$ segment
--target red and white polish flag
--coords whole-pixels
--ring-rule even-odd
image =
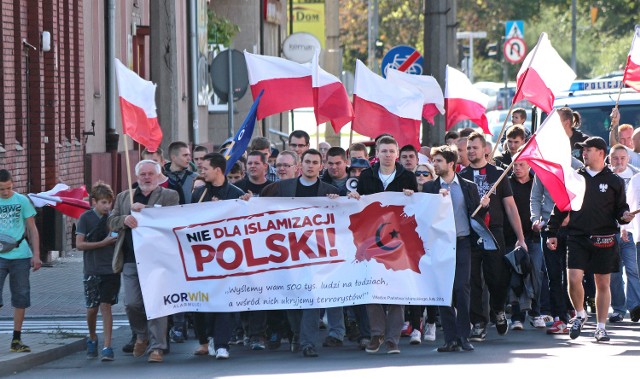
[[[344,86],[340,80],[336,77],[327,72],[320,67],[318,62],[319,58],[319,52],[317,50],[311,63],[313,96],[314,102],[314,110],[316,121],[318,125],[329,121],[337,134],[343,126],[353,120],[353,108],[351,102]]]
[[[360,134],[374,138],[383,133],[389,133],[395,138],[400,147],[411,144],[418,148],[420,147],[420,130],[424,100],[422,93],[417,89],[404,86],[399,86],[370,71],[361,61],[357,59],[354,89],[354,118],[352,124],[352,129]]]
[[[160,146],[163,135],[157,117],[155,99],[156,84],[142,78],[136,73],[129,69],[116,58],[115,61],[115,71],[118,84],[121,113],[122,117],[123,133],[129,135],[133,140],[146,147],[149,151],[154,152]]]
[[[249,82],[254,100],[264,90],[257,112],[257,119],[260,120],[271,115],[298,108],[313,107],[312,74],[309,65],[304,65],[277,57],[252,54],[244,51],[245,60],[247,66]]]
[[[636,91],[640,92],[640,25],[636,25],[631,47],[628,57],[624,73],[623,79],[623,83],[632,88]]]
[[[408,85],[416,88],[424,95],[424,102],[422,116],[426,120],[433,125],[435,115],[445,113],[444,96],[441,87],[433,76],[423,75],[416,75],[410,74],[397,70],[388,68],[386,74],[386,79],[399,85]]]
[[[450,129],[460,121],[469,120],[481,127],[485,134],[491,134],[485,112],[489,102],[489,97],[473,86],[468,77],[462,72],[447,65],[446,70],[445,102],[446,116],[446,130]]]
[[[554,108],[539,129],[531,138],[515,160],[523,160],[527,162],[549,192],[557,207],[562,211],[579,210],[583,202],[586,186],[584,178],[571,167],[571,148],[569,139],[564,130],[560,118]]]
[[[67,185],[62,183],[58,183],[51,190],[34,194],[30,193],[28,196],[36,207],[50,206],[54,208],[58,211],[72,218],[78,218],[87,210],[91,209],[89,202],[83,199],[89,196],[84,185],[77,188],[71,188]]]
[[[514,96],[513,103],[525,99],[538,107],[547,113],[551,112],[555,98],[558,93],[569,89],[576,76],[575,72],[571,68],[562,58],[552,46],[545,32],[540,35],[538,42],[534,48],[526,57],[517,75],[517,84],[516,95]]]

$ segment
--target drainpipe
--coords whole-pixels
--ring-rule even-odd
[[[197,27],[197,9],[196,0],[189,0],[188,7],[189,48],[189,64],[190,68],[189,73],[190,88],[189,103],[189,111],[192,123],[192,140],[195,146],[199,144],[199,126],[198,103],[198,88],[197,84],[198,74],[198,54]]]
[[[105,15],[106,19],[105,28],[105,64],[106,68],[105,77],[105,87],[106,100],[105,105],[106,109],[106,151],[111,153],[112,185],[118,190],[118,146],[119,136],[116,129],[115,114],[115,92],[116,88],[115,81],[115,11],[116,5],[115,0],[107,0],[105,3]]]

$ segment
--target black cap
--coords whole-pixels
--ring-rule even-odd
[[[366,159],[360,158],[351,158],[351,163],[350,167],[355,168],[368,168],[370,167],[369,163]]]
[[[600,150],[607,151],[607,145],[603,138],[599,137],[590,137],[585,140],[585,141],[578,143],[575,144],[575,147],[580,148],[587,148],[592,147]]]

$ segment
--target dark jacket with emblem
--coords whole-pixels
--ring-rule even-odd
[[[224,200],[237,199],[245,193],[239,188],[230,183],[225,179],[225,181],[218,193],[217,200]],[[192,195],[191,202],[194,203],[203,202],[212,200],[212,191],[213,187],[211,183],[206,183],[206,185],[199,187],[194,190]],[[201,201],[200,200],[206,188],[207,191]]]
[[[282,180],[271,184],[265,187],[261,192],[260,197],[295,197],[299,177]],[[319,179],[318,180],[319,184],[317,197],[320,197],[329,194],[339,194],[338,188]]]
[[[380,163],[377,162],[370,168],[363,170],[358,180],[357,192],[361,195],[366,195],[383,192],[385,191],[382,181],[379,176]],[[394,178],[388,185],[386,189],[387,192],[401,192],[406,188],[417,192],[417,182],[414,173],[408,171],[400,164],[396,162],[395,165],[396,173]]]
[[[628,224],[621,219],[625,211],[630,211],[626,199],[624,181],[606,166],[602,171],[593,177],[583,168],[576,171],[585,178],[586,188],[582,207],[577,211],[561,211],[555,206],[550,218],[547,229],[550,237],[555,237],[558,229],[568,214],[570,218],[567,228],[568,234],[577,236],[606,235],[618,233],[618,224]]]

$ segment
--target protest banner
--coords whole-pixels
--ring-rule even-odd
[[[225,312],[257,310],[333,307],[372,303],[393,304],[450,305],[455,266],[455,226],[450,198],[437,195],[418,193],[410,197],[393,193],[381,193],[363,197],[359,200],[343,198],[253,198],[248,201],[230,200],[160,208],[147,208],[135,215],[139,226],[133,230],[134,247],[146,311],[149,319],[180,312]]]

